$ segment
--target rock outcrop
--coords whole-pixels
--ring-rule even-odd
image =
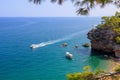
[[[91,45],[88,43],[86,43],[81,46],[85,47],[89,47]]]
[[[88,38],[90,39],[91,43],[91,48],[94,50],[101,51],[107,53],[113,53],[114,54],[115,52],[115,56],[120,57],[120,44],[116,43],[115,39],[117,35],[116,32],[115,33],[112,29],[108,28],[107,29],[103,28],[96,28],[92,29],[92,30],[88,32]]]
[[[69,45],[67,43],[63,43],[62,45],[63,47],[67,47]]]

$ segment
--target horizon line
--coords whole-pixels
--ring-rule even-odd
[[[0,18],[74,18],[87,17],[103,17],[101,16],[0,16]]]

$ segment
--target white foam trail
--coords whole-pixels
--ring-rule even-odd
[[[35,48],[43,47],[47,45],[53,44],[66,40],[68,40],[75,36],[79,34],[81,34],[89,30],[90,29],[88,29],[75,33],[73,33],[73,34],[61,39],[54,40],[45,42],[43,42],[39,44],[34,44],[35,46]]]
[[[34,48],[44,47],[44,46],[52,44],[63,41],[68,39],[69,38],[65,38],[61,39],[55,40],[45,42],[39,43],[41,44],[33,44],[36,46]]]

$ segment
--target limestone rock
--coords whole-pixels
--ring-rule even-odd
[[[96,29],[92,29],[92,30],[88,32],[88,39],[90,39],[91,43],[91,45],[92,49],[105,52],[110,53],[115,53],[115,55],[120,57],[120,44],[117,44],[115,40],[115,39],[117,35],[112,29],[106,29],[98,28],[94,28]]]

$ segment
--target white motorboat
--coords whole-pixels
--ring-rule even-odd
[[[71,59],[73,59],[73,55],[69,52],[66,52],[66,58]]]
[[[37,48],[38,46],[39,45],[33,44],[29,47],[33,48]]]

